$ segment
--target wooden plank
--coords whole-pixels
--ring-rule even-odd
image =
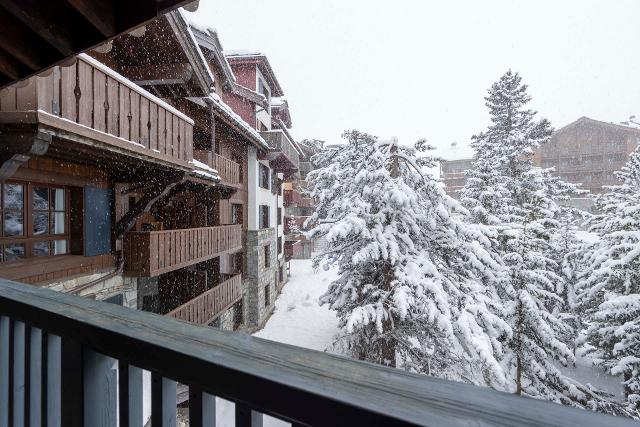
[[[149,145],[151,150],[159,151],[158,138],[159,133],[158,128],[158,106],[154,103],[150,103],[149,112],[149,120],[150,124],[149,135],[150,142]]]
[[[175,381],[165,378],[152,371],[151,422],[154,427],[174,427],[176,424],[176,392],[177,385]]]
[[[166,135],[167,131],[166,130],[166,111],[164,108],[158,107],[157,113],[158,115],[158,150],[160,154],[167,155]]]
[[[21,426],[25,424],[25,354],[26,329],[24,323],[19,321],[13,321],[13,353],[12,357],[13,361],[12,374],[13,374],[12,385],[12,402],[13,406],[12,411],[14,426]]]
[[[150,104],[149,100],[145,97],[140,97],[140,120],[139,118],[140,125],[140,143],[146,147],[150,149],[150,129],[151,125],[150,120]]]
[[[131,90],[126,86],[120,83],[119,88],[119,109],[120,137],[125,139],[130,140],[130,105],[131,101],[130,98]]]
[[[93,67],[84,61],[77,61],[78,73],[78,85],[80,97],[78,101],[78,123],[87,127],[92,128],[93,126],[92,114],[93,108],[93,92],[94,88],[93,75]]]
[[[78,341],[63,336],[61,344],[61,424],[65,427],[83,427],[83,373],[82,344]]]
[[[107,76],[107,96],[108,109],[106,117],[107,121],[107,132],[118,137],[120,135],[119,122],[118,117],[119,119],[119,83],[111,77]]]
[[[0,427],[9,427],[9,386],[10,382],[9,379],[10,371],[9,366],[10,334],[9,330],[10,326],[10,319],[6,316],[0,316]]]
[[[76,122],[77,118],[77,109],[75,93],[76,84],[77,64],[76,65],[60,68],[61,74],[60,101],[61,117]]]
[[[29,427],[42,427],[42,408],[43,368],[43,337],[42,330],[31,326],[29,337],[29,395],[28,399],[29,403]]]
[[[117,372],[115,368],[115,359],[109,357],[85,347],[83,355],[83,375],[84,383],[83,390],[84,406],[83,410],[84,414],[84,426],[107,427],[111,427],[117,425]]]
[[[46,405],[47,427],[61,427],[62,423],[61,400],[62,378],[61,347],[62,340],[59,336],[48,334],[46,338],[46,393]]]
[[[106,76],[101,70],[93,69],[93,104],[92,108],[93,112],[93,128],[102,132],[107,132],[107,116],[106,107],[108,99],[107,97]]]
[[[130,113],[131,117],[130,126],[130,140],[137,143],[141,143],[140,124],[140,94],[135,91],[131,90],[130,93]]]

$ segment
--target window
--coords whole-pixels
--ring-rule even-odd
[[[280,266],[279,268],[278,275],[279,283],[282,283],[283,281],[284,275],[283,270],[283,266]]]
[[[282,252],[282,238],[280,235],[277,239],[277,252],[279,256]]]
[[[270,172],[268,167],[262,164],[259,164],[259,186],[264,189],[269,189],[270,187],[270,178]]]
[[[269,268],[270,266],[270,245],[266,245],[263,247],[264,255],[264,266],[265,268]]]
[[[9,261],[29,257],[63,254],[67,253],[68,232],[67,227],[67,191],[62,187],[57,187],[44,184],[16,183],[5,183],[0,186],[1,201],[0,206],[0,261]]]
[[[282,208],[278,207],[277,210],[277,224],[280,225],[282,224]]]
[[[231,204],[231,224],[242,224],[243,219],[242,216],[243,216],[242,211],[242,205],[240,204]]]
[[[270,302],[270,284],[267,284],[264,289],[264,301],[265,307],[268,307]]]
[[[267,205],[260,205],[259,208],[259,228],[261,229],[265,228],[269,228],[269,206]]]
[[[270,98],[270,94],[269,90],[266,86],[262,80],[263,79],[258,79],[258,92],[265,96],[265,97],[269,102]]]

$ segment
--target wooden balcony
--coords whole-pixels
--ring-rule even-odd
[[[241,187],[240,172],[240,165],[235,162],[217,154],[213,154],[213,162],[212,167],[217,170],[221,180],[219,184],[234,187]]]
[[[260,132],[260,135],[269,143],[272,148],[271,152],[268,154],[268,158],[276,171],[287,174],[291,174],[298,171],[300,162],[299,158],[299,154],[285,132],[278,129],[276,130],[266,131]]]
[[[234,333],[192,325],[163,316],[22,284],[0,280],[0,425],[36,425],[61,426],[117,426],[139,426],[143,425],[143,370],[151,371],[151,424],[158,427],[176,426],[176,406],[177,382],[189,386],[189,422],[191,426],[216,425],[215,395],[234,402],[235,426],[262,425],[264,413],[297,426],[552,426],[609,427],[638,426],[633,420],[609,416],[466,384],[436,378]],[[224,420],[225,425],[233,425],[233,420]]]
[[[200,325],[208,325],[230,307],[242,298],[242,278],[241,274],[237,274],[228,279],[173,310],[166,316],[188,322]]]
[[[0,90],[0,124],[5,127],[18,124],[22,126],[29,125],[70,143],[88,158],[101,150],[163,163],[165,167],[180,168],[186,171],[193,170],[189,163],[193,156],[193,120],[91,57],[83,54],[78,56],[73,66],[56,66],[45,75],[32,77],[24,82]]]
[[[314,205],[313,199],[308,197],[304,197],[297,189],[290,190],[284,190],[284,207],[313,207]]]
[[[242,225],[226,225],[222,226],[160,231],[138,232],[127,232],[124,240],[125,274],[134,277],[153,277],[216,257],[224,253],[236,251],[242,248]]]
[[[193,151],[193,158],[217,170],[220,181],[218,185],[229,187],[237,189],[241,187],[240,165],[233,161],[208,150],[196,150]]]

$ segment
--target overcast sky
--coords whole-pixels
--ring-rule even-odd
[[[483,97],[490,84],[509,68],[521,74],[533,97],[532,106],[559,128],[583,115],[606,121],[618,122],[633,114],[640,114],[640,0],[469,1],[287,0],[201,0],[195,18],[198,22],[216,28],[225,49],[255,49],[266,53],[289,102],[293,123],[293,133],[298,138],[316,138],[335,143],[344,129],[356,129],[384,137],[396,136],[405,144],[424,137],[445,151],[455,140],[460,145],[468,144],[469,138],[489,124]]]

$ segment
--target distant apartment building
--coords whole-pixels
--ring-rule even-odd
[[[451,196],[457,198],[458,191],[464,187],[466,180],[465,175],[465,171],[472,168],[472,159],[466,158],[467,159],[447,160],[440,161],[440,177],[445,184],[445,191]]]
[[[315,167],[311,161],[312,156],[318,152],[322,147],[323,142],[319,141],[303,141],[298,144],[303,153],[301,158],[299,178],[289,180],[284,184],[285,220],[285,228],[287,235],[285,246],[285,256],[289,259],[311,259],[313,251],[317,250],[317,242],[308,239],[303,233],[305,221],[312,215],[315,209],[315,201],[308,195],[309,182],[306,180],[308,175]]]
[[[604,122],[583,117],[577,120],[555,131],[550,141],[539,148],[534,154],[533,160],[536,165],[545,168],[553,168],[555,174],[570,183],[579,184],[581,189],[587,190],[592,194],[600,194],[604,186],[617,184],[614,172],[620,170],[627,162],[629,154],[635,150],[640,140],[640,129],[624,125]],[[464,186],[465,180],[464,171],[472,167],[472,158],[462,158],[454,160],[442,161],[440,175],[449,194],[455,197],[458,190]],[[593,202],[585,195],[571,200],[574,206],[589,210]]]

